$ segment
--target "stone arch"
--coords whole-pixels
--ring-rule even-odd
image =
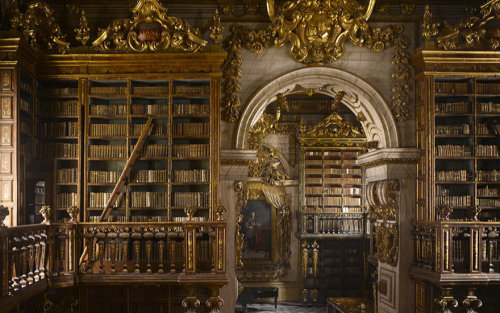
[[[252,97],[242,114],[237,127],[236,140],[236,149],[248,149],[247,141],[250,129],[260,118],[268,104],[276,100],[276,95],[281,93],[285,95],[303,91],[307,89],[313,89],[317,92],[334,97],[338,91],[343,90],[346,94],[342,102],[358,117],[362,114],[365,118],[361,122],[368,141],[378,141],[378,148],[394,148],[399,147],[399,141],[396,122],[387,103],[378,91],[368,83],[356,75],[339,69],[324,67],[309,67],[290,72],[274,80],[263,87]]]

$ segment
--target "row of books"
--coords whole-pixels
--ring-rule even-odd
[[[79,145],[70,143],[38,143],[36,147],[37,151],[36,152],[38,157],[47,158],[78,158]]]
[[[437,152],[437,156],[445,157],[460,156],[472,156],[472,147],[468,145],[453,145],[447,144],[449,145],[440,145],[436,146]]]
[[[79,113],[78,100],[61,100],[59,101],[45,101],[41,102],[37,107],[37,114],[41,115],[52,116],[54,115],[59,116],[78,116],[80,112]]]
[[[322,166],[323,164],[323,160],[321,159],[307,159],[305,163],[307,169],[308,166]]]
[[[491,181],[493,182],[500,181],[500,170],[488,170],[490,171],[479,170],[477,173],[477,177],[479,181]]]
[[[363,220],[359,219],[343,218],[336,215],[324,215],[316,217],[303,216],[302,223],[302,233],[313,233],[338,234],[359,234],[363,233]]]
[[[57,193],[55,197],[55,202],[54,204],[55,208],[67,208],[71,206],[77,205],[78,201],[77,193]]]
[[[472,202],[472,195],[462,195],[460,196],[450,195],[450,189],[439,185],[436,185],[436,198],[438,206],[444,205],[452,207],[462,207],[471,206]]]
[[[105,207],[110,199],[112,194],[111,192],[89,192],[89,202],[88,206],[91,207]]]
[[[62,169],[57,169],[56,174],[56,182],[59,183],[77,183],[78,181],[78,172],[77,168],[60,168]]]
[[[307,175],[322,175],[323,171],[323,169],[321,168],[306,168],[305,173]]]
[[[496,94],[494,95],[500,94],[500,84],[492,83],[478,83],[476,87],[476,93],[481,94]]]
[[[173,91],[174,89],[174,93],[179,94],[209,94],[210,92],[210,86],[208,85],[205,85],[201,86],[174,86]]]
[[[208,135],[210,132],[210,124],[208,123],[175,123],[173,126],[173,134],[176,135]]]
[[[78,88],[66,87],[62,88],[40,88],[38,92],[40,94],[38,95],[47,96],[77,96],[78,94]]]
[[[480,206],[481,207],[500,207],[500,199],[488,199],[482,198],[480,199],[476,199],[476,204]]]
[[[321,187],[311,187],[307,186],[309,187],[305,187],[305,193],[308,194],[323,194],[327,195],[340,194],[343,192],[342,189],[342,187],[332,187],[324,188],[320,186]]]
[[[471,108],[472,106],[470,102],[466,101],[462,101],[460,102],[438,103],[436,103],[435,109],[437,114],[438,113],[469,113],[471,112]]]
[[[98,86],[94,86],[90,87],[89,92],[92,95],[125,95],[127,92],[127,87],[125,86],[102,86],[96,87]]]
[[[168,178],[167,170],[137,170],[132,173],[132,181],[135,182],[141,183],[162,182],[167,182]]]
[[[173,206],[180,206],[182,207],[189,206],[208,207],[210,203],[210,194],[206,192],[174,192],[173,196]]]
[[[499,156],[499,152],[498,145],[477,145],[477,155],[480,156],[486,156],[497,157]]]
[[[323,200],[323,205],[328,206],[341,206],[342,204],[342,197],[324,197]]]
[[[138,86],[132,87],[132,91],[134,94],[141,95],[149,95],[153,96],[158,95],[162,95],[169,94],[169,86],[167,85],[161,85],[159,86]]]
[[[141,157],[152,158],[162,158],[168,156],[168,145],[160,144],[149,144],[147,145],[142,147],[141,152]],[[131,150],[132,152],[132,148],[131,146]]]
[[[173,156],[176,157],[209,157],[210,155],[210,145],[208,144],[177,144],[173,146]]]
[[[50,122],[37,123],[37,133],[39,136],[50,137],[73,136],[75,137],[79,135],[78,122],[65,121],[61,122],[55,122]]]
[[[470,172],[471,171],[463,170],[451,170],[449,171],[437,171],[436,174],[436,180],[441,181],[466,181],[470,180],[472,176]]]
[[[477,135],[492,135],[492,133],[488,124],[484,123],[479,123],[477,126]]]
[[[174,182],[182,183],[193,182],[208,182],[210,177],[209,176],[209,170],[203,169],[193,169],[191,170],[174,170],[173,173],[174,174],[173,178]]]
[[[436,93],[441,94],[467,94],[472,93],[472,86],[470,83],[444,82],[435,82],[435,87]]]
[[[144,192],[135,191],[130,193],[131,199],[131,207],[166,207],[168,204],[168,192],[152,192],[148,191]]]
[[[344,202],[343,205],[352,206],[360,206],[361,204],[361,198],[349,197],[345,197],[343,198]]]
[[[169,108],[167,104],[167,103],[163,104],[135,104],[131,106],[132,115],[133,114],[160,114],[165,115],[169,114]]]
[[[90,145],[89,148],[89,152],[88,156],[92,158],[123,158],[127,157],[128,153],[126,145]]]
[[[88,179],[90,183],[115,183],[117,182],[120,175],[120,173],[115,171],[102,171],[90,170],[89,173],[89,177]]]
[[[26,100],[26,99],[21,97],[19,103],[19,108],[23,110],[31,113],[32,112],[32,108],[31,101]]]
[[[127,108],[126,104],[113,104],[107,105],[97,104],[95,105],[91,105],[89,109],[89,114],[92,115],[126,115],[127,113]]]
[[[498,188],[491,188],[490,186],[486,186],[483,188],[478,188],[477,193],[478,191],[478,196],[500,196],[500,189]]]
[[[471,126],[470,124],[464,123],[465,124],[453,125],[436,125],[436,135],[468,135],[470,134]]]
[[[32,81],[26,82],[28,81],[21,80],[20,83],[21,90],[26,92],[30,94],[32,94],[33,89],[32,86]]]
[[[206,115],[210,114],[210,108],[208,104],[194,104],[188,103],[190,104],[174,104],[173,109],[173,113],[182,115],[187,114],[187,115],[191,114],[196,115]]]
[[[168,222],[169,220],[168,216],[129,216],[129,217],[122,215],[113,215],[109,216],[107,221],[110,222]],[[100,216],[88,216],[88,222],[96,223],[99,222]]]
[[[90,124],[90,130],[89,128],[90,136],[126,136],[127,134],[127,125],[125,124]]]
[[[487,102],[480,102],[479,105],[479,112],[484,113],[500,113],[500,101],[499,103]]]
[[[166,136],[168,133],[168,125],[166,124],[154,124],[150,136]],[[132,136],[140,136],[144,128],[145,124],[133,124],[132,127]]]

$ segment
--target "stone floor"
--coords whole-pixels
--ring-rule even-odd
[[[252,304],[247,307],[249,313],[253,313],[257,312],[262,313],[326,313],[326,306],[305,307],[300,304],[294,303],[279,303],[276,312],[274,308],[274,304]],[[243,312],[241,305],[238,304],[235,311],[239,313]]]

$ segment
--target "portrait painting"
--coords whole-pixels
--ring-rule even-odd
[[[272,207],[264,200],[248,200],[246,205],[242,210],[243,220],[241,229],[241,233],[244,235],[243,240],[242,259],[248,261],[272,261]]]

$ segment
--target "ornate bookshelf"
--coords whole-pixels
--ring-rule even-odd
[[[500,168],[499,163],[500,159],[498,142],[500,135],[500,79],[483,75],[459,76],[451,73],[447,75],[421,75],[417,81],[418,92],[417,101],[417,143],[419,148],[426,152],[418,164],[417,204],[419,220],[436,220],[445,210],[452,209],[451,219],[464,219],[470,217],[468,212],[477,206],[481,211],[480,218],[484,220],[496,219],[500,218]],[[428,91],[428,98],[424,94]]]

